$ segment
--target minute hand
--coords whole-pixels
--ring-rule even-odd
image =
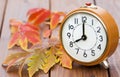
[[[82,37],[84,41],[85,39],[86,41],[87,37],[85,33],[85,22],[87,21],[84,20],[82,25],[83,27],[83,34]]]
[[[83,37],[85,34],[85,19],[83,22]]]

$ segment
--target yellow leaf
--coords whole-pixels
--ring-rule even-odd
[[[28,42],[28,41],[26,37],[25,36],[21,36],[23,37],[19,38],[19,44],[22,49],[27,50],[28,44],[27,46]]]
[[[35,73],[36,72],[40,69],[44,71],[46,74],[48,72],[50,68],[58,62],[59,62],[57,59],[57,58],[51,51],[47,50],[48,51],[38,49],[34,51],[36,52],[30,57],[30,62],[28,64],[28,69],[29,77],[32,77]]]

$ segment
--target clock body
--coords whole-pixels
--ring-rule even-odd
[[[119,36],[119,34],[117,26],[114,20],[110,14],[105,10],[97,6],[96,7],[96,8],[85,7],[81,7],[81,8],[71,12],[66,16],[61,25],[60,36],[60,40],[61,38],[62,45],[67,54],[72,58],[77,61],[82,65],[91,66],[91,65],[95,65],[100,63],[106,59],[110,56],[112,55],[116,48],[118,44]]]

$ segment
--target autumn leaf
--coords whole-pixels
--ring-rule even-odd
[[[50,68],[58,62],[56,56],[54,54],[53,55],[51,51],[46,51],[38,49],[34,51],[37,52],[33,54],[30,58],[30,62],[28,64],[29,67],[28,68],[29,77],[32,77],[35,73],[36,72],[40,69],[44,71],[46,74],[48,72]]]
[[[51,16],[50,23],[50,29],[52,29],[52,30],[56,28],[61,21],[65,16],[65,13],[61,12],[55,12],[57,13],[53,13]],[[62,19],[61,20],[61,18],[62,18]]]
[[[42,8],[43,9],[36,8],[32,8],[34,9],[30,9],[27,14],[28,18],[28,22],[30,22],[35,25],[39,25],[40,24],[50,17],[50,11]]]
[[[45,38],[49,38],[52,32],[51,30],[45,30],[43,33],[43,37]]]
[[[55,38],[52,38],[49,40],[50,48],[51,46],[50,50],[53,54],[57,56],[60,61],[60,63],[63,67],[67,68],[72,69],[72,59],[67,55],[62,46],[59,40]]]
[[[61,45],[60,47],[57,51],[56,53],[59,57],[60,63],[63,67],[67,68],[72,69],[72,60],[66,53],[62,47]]]
[[[27,52],[16,52],[18,53],[11,54],[7,57],[3,63],[3,67],[5,65],[6,66],[7,64],[7,70],[14,64],[18,61],[18,60],[23,59],[28,55],[30,54]]]
[[[14,30],[12,36],[8,45],[8,48],[11,48],[17,44],[18,46],[19,44],[21,48],[25,50],[27,50],[28,46],[28,42],[32,43],[33,45],[39,43],[40,43],[40,39],[39,28],[29,23],[22,23],[18,24],[18,21],[12,20],[10,22],[11,28],[12,26],[11,30]]]
[[[20,21],[15,19],[11,19],[10,22],[10,29],[12,34],[18,31],[18,25],[22,25],[23,23]]]

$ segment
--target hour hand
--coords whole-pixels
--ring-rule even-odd
[[[81,38],[74,41],[74,43],[79,42],[81,40],[83,40],[82,36]]]
[[[81,38],[74,41],[75,42],[73,43],[78,42],[82,40],[85,41],[87,39],[86,35],[82,35],[82,37]]]

